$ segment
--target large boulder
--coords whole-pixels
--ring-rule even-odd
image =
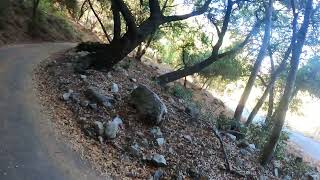
[[[131,102],[136,108],[138,112],[144,119],[148,121],[148,123],[155,125],[156,124],[160,124],[164,117],[167,113],[167,109],[165,105],[161,100],[157,94],[144,85],[140,84],[137,88],[132,91],[131,96]]]

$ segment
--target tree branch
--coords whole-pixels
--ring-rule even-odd
[[[161,15],[160,5],[158,0],[149,0],[149,4],[150,12],[151,15],[149,16],[153,19],[160,19]]]
[[[214,45],[213,50],[213,54],[218,54],[218,52],[223,42],[224,37],[227,30],[230,19],[231,16],[233,3],[232,0],[228,0],[228,2],[224,18],[223,23],[221,30],[221,31],[222,32],[218,33],[218,40],[216,44]]]
[[[121,33],[121,24],[120,13],[119,9],[115,3],[114,0],[111,0],[112,5],[111,6],[113,17],[114,24],[113,31],[114,36],[113,37],[113,41],[115,41],[119,39],[120,39]]]
[[[204,3],[205,4],[196,10],[192,12],[187,14],[181,15],[166,16],[162,18],[162,24],[165,23],[176,21],[184,20],[185,19],[195,16],[202,14],[209,8],[209,4],[210,4],[212,0],[208,0]]]
[[[128,7],[123,0],[114,0],[115,3],[119,9],[119,10],[123,16],[124,19],[128,28],[128,32],[129,31],[131,35],[136,35],[137,33],[137,27],[134,16],[133,15],[129,9]]]
[[[91,9],[98,21],[107,39],[109,43],[111,42],[111,38],[107,32],[101,20],[98,15],[94,9],[92,4],[90,0],[87,0]]]

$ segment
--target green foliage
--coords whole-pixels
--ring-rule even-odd
[[[270,133],[271,128],[265,127],[264,125],[256,124],[252,124],[247,128],[246,129],[246,139],[255,144],[257,148],[262,149],[267,142],[268,142],[270,135],[271,131]],[[285,158],[286,152],[286,146],[287,146],[286,142],[289,138],[289,133],[285,131],[282,131],[276,148],[274,155],[276,159],[282,160]]]
[[[297,74],[296,87],[297,89],[305,92],[309,92],[312,95],[318,98],[320,98],[320,56],[314,56],[307,62],[308,63],[301,68],[300,68]]]
[[[192,95],[193,95],[191,90],[188,89],[179,84],[176,84],[176,85],[172,87],[171,91],[171,95],[172,94],[177,97],[187,101],[191,101],[192,99]]]

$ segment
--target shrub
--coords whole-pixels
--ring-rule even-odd
[[[187,101],[191,101],[192,99],[192,91],[186,88],[179,84],[172,87],[174,88],[171,89],[171,93],[175,96],[182,99]]]

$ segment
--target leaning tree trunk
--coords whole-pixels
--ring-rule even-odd
[[[271,76],[270,81],[265,90],[263,94],[253,109],[248,118],[245,124],[247,126],[251,124],[254,118],[262,106],[268,94],[270,94],[271,90],[273,92],[274,85],[276,80],[283,70],[285,70],[287,60],[289,57],[291,53],[293,44],[294,42],[295,36],[293,33],[292,38],[292,39],[289,46],[286,51],[282,60],[279,66],[276,71],[273,72]],[[273,105],[271,110],[269,106],[269,110],[270,112],[270,109],[272,114]],[[270,61],[272,61],[271,64],[273,64],[273,60]],[[272,98],[272,104],[273,102],[273,97]],[[273,96],[273,94],[272,94],[271,96]],[[271,103],[270,100],[269,103]]]
[[[305,40],[309,25],[310,21],[310,18],[312,10],[312,0],[308,0],[306,4],[306,8],[304,12],[304,19],[300,29],[297,35],[297,40],[296,40],[292,50],[291,64],[291,68],[288,75],[287,82],[285,88],[284,93],[280,101],[279,105],[274,114],[272,118],[273,123],[274,123],[271,135],[269,140],[262,150],[261,159],[260,164],[264,165],[270,160],[274,151],[280,136],[285,120],[287,110],[293,93],[299,62],[300,57]],[[293,11],[296,17],[297,15],[294,9]],[[296,7],[293,4],[293,9]]]
[[[114,40],[109,44],[103,44],[95,46],[82,44],[76,48],[80,51],[88,51],[92,53],[88,55],[91,60],[90,67],[97,69],[103,69],[110,70],[113,66],[119,62],[124,58],[131,52],[150,35],[154,32],[158,25],[151,21],[152,20],[147,21],[142,24],[141,25],[138,30],[138,35],[136,36],[131,34],[130,30],[120,38],[116,40]]]
[[[235,111],[234,117],[235,121],[240,121],[245,105],[248,99],[250,93],[254,84],[255,80],[257,76],[262,62],[264,58],[269,44],[271,33],[271,20],[273,8],[273,1],[269,0],[268,6],[266,9],[266,13],[265,18],[266,16],[265,30],[262,44],[259,53],[248,81],[240,100]]]
[[[147,40],[147,41],[144,47],[143,46],[142,42],[138,47],[137,51],[135,55],[135,59],[139,60],[140,62],[142,58],[146,52],[146,51],[149,47],[154,37],[155,33],[152,33]]]

